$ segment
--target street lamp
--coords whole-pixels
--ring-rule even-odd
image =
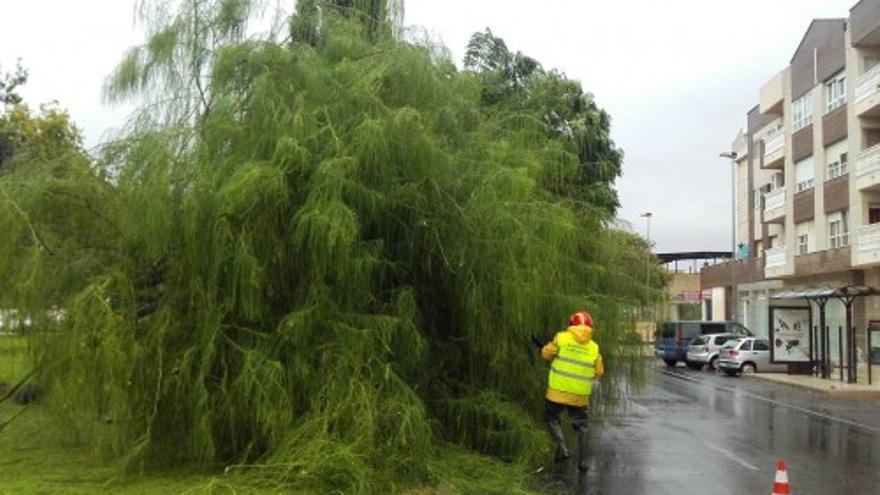
[[[645,291],[646,297],[645,301],[650,313],[649,315],[653,320],[653,310],[648,303],[650,296],[650,271],[651,253],[650,230],[650,220],[652,216],[652,212],[646,212],[640,215],[641,217],[646,219],[646,238],[647,242],[646,263],[646,280]],[[656,327],[654,329],[656,332]]]
[[[646,260],[646,288],[650,284],[649,280],[650,266],[650,253],[651,249],[650,232],[650,220],[652,216],[652,212],[646,212],[640,215],[646,219],[646,237],[648,250]]]
[[[736,321],[737,301],[737,292],[735,274],[736,246],[735,232],[736,220],[736,198],[735,194],[736,176],[736,161],[738,154],[734,151],[720,153],[718,157],[730,159],[731,169],[731,261],[730,266],[731,288],[731,320]]]

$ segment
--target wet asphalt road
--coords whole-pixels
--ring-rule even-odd
[[[836,399],[804,390],[754,379],[721,376],[682,368],[668,369],[659,365],[651,367],[647,387],[630,395],[625,412],[611,424],[595,425],[590,471],[582,478],[572,471],[558,477],[559,482],[571,487],[572,493],[609,495],[770,494],[777,460],[786,460],[793,495],[880,495],[880,399]]]

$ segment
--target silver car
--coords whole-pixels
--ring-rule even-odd
[[[694,369],[699,369],[708,364],[710,368],[716,368],[718,358],[720,349],[726,342],[744,337],[743,336],[730,333],[721,333],[717,334],[709,334],[694,338],[688,347],[686,355],[686,362],[688,366]]]
[[[717,364],[719,369],[728,375],[735,375],[739,373],[749,374],[757,372],[787,371],[787,364],[770,363],[770,343],[768,339],[759,337],[747,337],[734,340],[729,340],[722,346]]]

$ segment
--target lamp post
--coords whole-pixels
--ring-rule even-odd
[[[738,154],[734,151],[720,153],[719,157],[730,159],[731,169],[731,259],[730,266],[731,288],[731,320],[736,322],[737,302],[737,293],[735,272],[736,250],[735,227],[736,229],[736,197],[735,193],[736,187],[736,159]]]
[[[652,212],[645,212],[640,216],[646,219],[646,237],[648,249],[646,260],[646,287],[650,285],[650,252],[651,248],[650,231],[650,220],[652,216]]]
[[[646,219],[646,238],[647,242],[646,263],[646,284],[645,288],[646,300],[646,305],[649,309],[652,314],[654,308],[651,308],[648,302],[650,295],[650,259],[651,253],[650,230],[650,220],[652,216],[652,212],[646,212],[640,215],[641,217]],[[653,314],[649,315],[653,320]],[[656,332],[656,327],[654,329]]]

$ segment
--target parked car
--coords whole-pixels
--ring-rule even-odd
[[[655,354],[669,366],[673,367],[680,361],[687,362],[687,348],[693,338],[704,335],[728,333],[744,336],[752,336],[751,332],[745,327],[734,321],[660,321],[657,325],[655,348]]]
[[[729,340],[722,346],[717,363],[719,369],[726,374],[732,376],[740,373],[749,374],[760,372],[778,372],[787,370],[787,364],[771,363],[770,343],[767,338],[747,337],[734,340]]]
[[[712,334],[695,337],[690,343],[687,349],[686,358],[686,364],[690,367],[696,369],[702,369],[703,366],[707,365],[711,368],[716,368],[719,352],[722,346],[728,341],[737,339],[743,336],[731,333],[723,333],[721,334]]]

